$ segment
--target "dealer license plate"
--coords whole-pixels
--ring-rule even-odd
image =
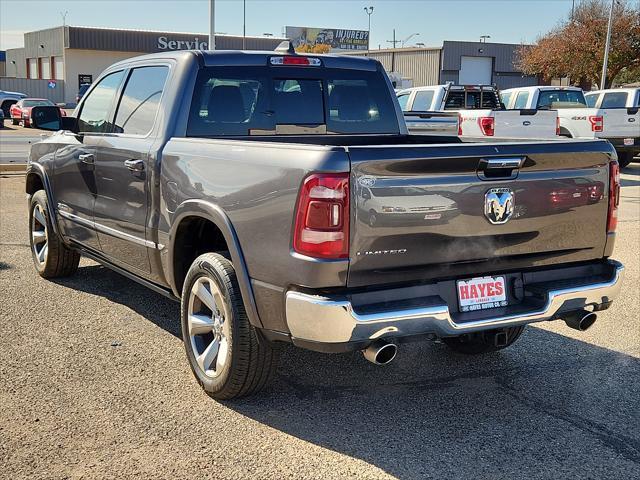
[[[457,281],[457,289],[460,311],[465,312],[489,309],[507,306],[508,304],[506,297],[505,277],[499,276],[495,277],[481,277]]]

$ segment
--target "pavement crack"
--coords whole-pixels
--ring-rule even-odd
[[[510,378],[496,378],[496,383],[502,387],[505,393],[523,405],[536,411],[542,414],[548,415],[556,419],[569,424],[581,431],[596,437],[605,445],[616,453],[637,464],[640,464],[640,440],[615,432],[603,424],[590,420],[579,415],[564,411],[558,410],[557,406],[538,400],[533,401],[517,393],[513,387],[509,384]]]

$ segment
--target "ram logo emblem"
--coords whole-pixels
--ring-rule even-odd
[[[492,188],[486,192],[485,197],[484,214],[491,224],[505,224],[512,216],[515,209],[515,196],[512,190],[507,188]]]

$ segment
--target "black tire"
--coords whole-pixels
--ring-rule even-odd
[[[451,349],[458,353],[469,355],[484,354],[498,351],[508,347],[514,343],[521,335],[525,328],[525,326],[506,328],[504,331],[507,336],[507,340],[505,344],[498,346],[495,343],[495,335],[498,331],[492,331],[482,332],[454,337],[442,338],[443,342]]]
[[[632,162],[633,158],[633,153],[631,152],[618,152],[618,162],[621,169],[626,167]]]
[[[214,253],[206,253],[195,259],[188,272],[183,287],[181,302],[181,319],[183,339],[188,360],[195,377],[208,395],[217,400],[233,399],[257,393],[270,383],[275,375],[279,355],[278,348],[263,338],[250,323],[244,307],[234,268],[231,262],[222,255]],[[224,320],[226,327],[225,339],[227,352],[226,361],[219,371],[208,375],[198,363],[196,359],[198,352],[194,351],[194,341],[209,334],[191,337],[189,329],[189,311],[193,295],[192,290],[197,281],[207,280],[214,282],[222,297]],[[217,316],[211,309],[211,317]],[[214,288],[210,284],[210,291]]]
[[[39,275],[44,278],[54,278],[68,276],[74,274],[77,270],[80,258],[80,253],[66,246],[54,231],[52,225],[52,221],[46,194],[44,190],[39,190],[31,196],[29,204],[29,228],[31,252],[35,267]],[[45,245],[41,243],[36,242],[37,238],[34,234],[35,231],[43,231],[36,227],[44,227]],[[37,208],[44,217],[44,224],[33,217]],[[42,252],[46,247],[46,252],[41,257],[37,253],[38,251]]]

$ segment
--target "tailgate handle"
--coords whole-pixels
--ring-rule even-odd
[[[481,162],[486,162],[485,170],[488,169],[515,169],[520,168],[524,158],[510,158],[506,159],[496,158],[491,159],[482,159]]]
[[[482,180],[505,179],[513,179],[517,178],[520,169],[524,163],[525,159],[524,157],[510,157],[508,158],[487,158],[480,159],[477,172],[478,177]]]

